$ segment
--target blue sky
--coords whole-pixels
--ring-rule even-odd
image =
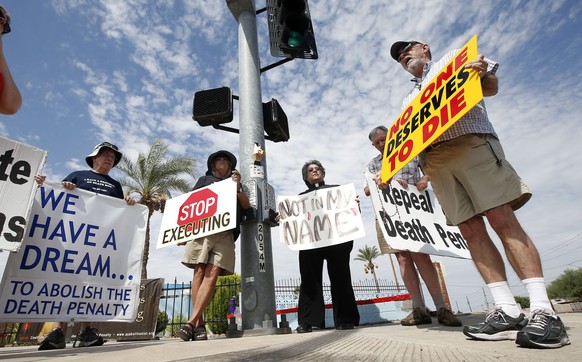
[[[290,141],[278,143],[267,142],[268,178],[279,195],[294,195],[304,190],[300,169],[305,160],[319,159],[327,169],[327,182],[342,184],[354,183],[360,195],[367,236],[356,241],[354,249],[376,244],[371,203],[362,192],[364,166],[376,154],[367,137],[369,130],[379,124],[389,125],[399,115],[402,99],[411,87],[410,76],[388,56],[390,45],[397,40],[414,38],[429,43],[435,60],[478,34],[480,52],[499,62],[500,92],[486,101],[490,116],[504,146],[508,158],[535,194],[517,216],[538,247],[548,281],[552,281],[566,269],[582,267],[580,204],[582,176],[580,157],[582,133],[579,108],[582,86],[575,70],[582,51],[581,19],[582,4],[578,1],[507,1],[471,2],[459,0],[435,1],[367,1],[310,1],[310,7],[320,59],[316,60],[295,60],[261,75],[263,102],[276,97],[289,118]],[[198,175],[204,174],[207,154],[222,148],[238,154],[238,135],[198,126],[192,119],[192,97],[196,91],[228,85],[238,95],[237,23],[223,0],[170,1],[68,0],[2,0],[12,17],[12,32],[3,38],[5,55],[25,101],[17,115],[0,117],[0,135],[49,151],[44,173],[53,181],[58,181],[72,171],[86,168],[84,157],[103,139],[117,144],[126,155],[134,158],[158,137],[164,138],[173,154],[189,154],[198,160]],[[446,258],[433,258],[443,263],[449,295],[454,310],[485,309],[483,282],[471,261]],[[154,249],[161,216],[154,216],[149,276],[188,281],[192,273],[180,264],[183,248]],[[279,241],[276,228],[272,235],[275,280],[299,277],[296,252],[287,250]],[[261,67],[280,60],[269,55],[266,13],[257,15]],[[387,255],[377,259],[379,277],[393,280]],[[508,278],[517,295],[526,295],[515,273],[508,267]],[[353,280],[367,279],[361,262],[352,261]],[[256,0],[256,8],[264,7],[265,0]],[[236,111],[232,127],[238,127]]]

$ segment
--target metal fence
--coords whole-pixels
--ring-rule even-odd
[[[167,283],[163,286],[159,310],[166,313],[168,318],[168,324],[163,335],[170,337],[176,336],[176,332],[183,324],[187,322],[192,311],[191,292],[191,282],[184,283],[174,280],[174,283]],[[204,313],[205,322],[211,326],[211,331],[226,331],[228,322],[227,315],[238,308],[240,284],[225,282],[219,278],[214,295]],[[379,280],[378,285],[372,280],[354,282],[353,287],[357,300],[364,300],[406,293],[405,289],[388,280]],[[300,279],[288,279],[275,282],[276,309],[283,309],[296,308],[298,303]],[[18,323],[0,323],[0,347],[12,344],[15,339],[18,328]],[[329,284],[323,284],[324,302],[329,305],[332,299]]]
[[[169,319],[164,336],[173,337],[178,329],[187,322],[192,311],[191,292],[191,282],[178,284],[175,280],[173,284],[166,284],[162,290],[160,305],[160,311],[165,312]],[[222,284],[219,278],[215,293],[204,313],[204,319],[207,325],[213,325],[211,332],[227,330],[227,315],[233,312],[238,305],[239,299],[240,284],[234,284],[230,283]],[[378,280],[378,286],[372,279],[353,283],[354,292],[357,300],[367,300],[375,298],[391,296],[407,292],[403,285],[396,285],[393,281],[383,280]],[[298,303],[300,279],[288,279],[275,282],[276,309],[283,309],[296,308]],[[330,285],[323,283],[324,300],[327,305],[332,303]],[[225,300],[230,302],[225,304]]]

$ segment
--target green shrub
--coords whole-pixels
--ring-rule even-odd
[[[164,331],[166,328],[169,322],[169,318],[166,312],[164,311],[158,311],[155,333],[156,335]]]
[[[582,300],[582,267],[575,270],[567,269],[555,280],[547,287],[548,294],[550,298],[555,299],[562,298],[571,301],[577,301]]]
[[[238,299],[241,290],[240,283],[240,275],[236,274],[219,277],[217,281],[217,287],[211,301],[205,311],[205,319],[207,328],[214,334],[226,334],[228,323],[227,316],[230,312],[230,299],[233,295]]]
[[[529,297],[525,296],[516,296],[514,297],[516,301],[519,305],[520,305],[522,309],[526,309],[530,307],[530,301]]]

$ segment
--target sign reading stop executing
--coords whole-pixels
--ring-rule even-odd
[[[237,207],[236,202],[236,183],[231,179],[227,179],[208,186],[174,198],[167,200],[158,238],[157,248],[163,247],[191,240],[235,228],[236,224],[236,213]]]

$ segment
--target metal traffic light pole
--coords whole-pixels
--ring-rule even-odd
[[[266,162],[261,153],[265,148],[265,141],[263,121],[263,107],[261,94],[260,65],[255,4],[253,0],[226,0],[227,5],[238,23],[239,73],[239,122],[240,134],[239,143],[240,173],[245,181],[243,186],[256,212],[256,219],[241,225],[241,271],[242,299],[239,304],[242,314],[242,326],[244,334],[275,334],[277,322],[271,237],[268,208],[268,194]]]

